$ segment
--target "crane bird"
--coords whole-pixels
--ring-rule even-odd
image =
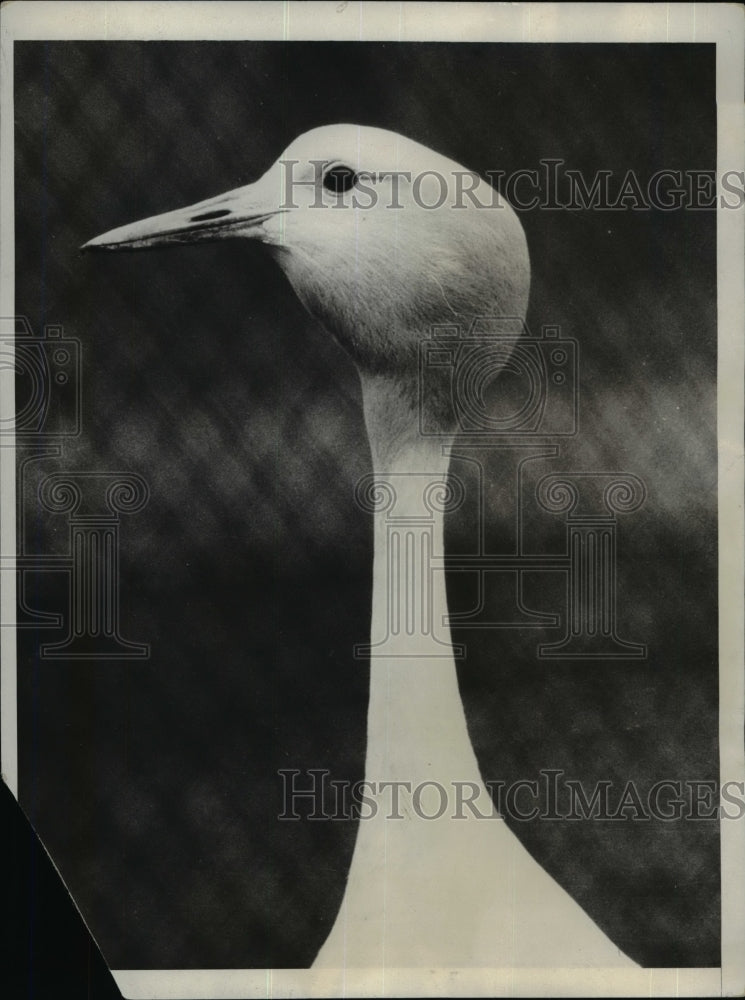
[[[473,316],[525,317],[531,271],[525,236],[515,213],[492,186],[447,158],[392,131],[347,124],[318,127],[298,137],[259,181],[201,202],[111,230],[87,243],[84,249],[119,250],[237,238],[259,240],[276,259],[302,303],[352,357],[360,375],[365,422],[373,460],[373,493],[395,494],[396,514],[409,522],[406,545],[443,544],[443,510],[431,504],[423,524],[422,484],[447,484],[450,446],[456,430],[450,410],[436,394],[422,403],[442,434],[423,437],[419,424],[418,347],[438,322],[468,324]],[[371,654],[386,633],[389,610],[409,616],[425,600],[430,621],[442,627],[437,651],[422,626],[399,628],[393,655],[371,656],[365,777],[376,814],[361,820],[341,908],[313,967],[366,967],[633,966],[562,887],[535,861],[499,816],[465,808],[459,818],[432,819],[431,805],[415,810],[402,785],[395,808],[391,808],[392,781],[414,788],[435,782],[445,790],[459,783],[491,805],[468,734],[448,626],[444,573],[391,577],[390,566],[407,561],[400,551],[393,553],[384,509],[373,510],[374,546]]]

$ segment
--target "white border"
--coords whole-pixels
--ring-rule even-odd
[[[13,109],[13,41],[24,39],[309,40],[535,42],[713,42],[717,44],[718,173],[745,169],[743,104],[745,12],[740,4],[549,4],[277,2],[57,2],[18,0],[2,5],[2,113],[0,140],[4,169],[0,199],[0,316],[14,316]],[[222,970],[114,971],[114,976],[125,998],[344,996],[743,996],[745,991],[745,820],[721,822],[722,872],[722,969],[564,970],[394,970],[347,970],[343,973],[302,970]],[[719,208],[717,245],[719,345],[718,393],[719,467],[720,729],[721,781],[745,781],[745,761],[742,747],[745,695],[743,636],[743,491],[743,420],[745,211]],[[17,740],[15,634],[12,628],[1,628],[2,776],[17,798]],[[15,553],[15,470],[13,448],[0,447],[0,552]],[[4,573],[0,609],[3,622],[15,620],[14,572]],[[4,378],[0,416],[14,413],[12,378]]]

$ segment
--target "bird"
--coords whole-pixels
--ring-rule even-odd
[[[425,549],[443,552],[443,518],[454,489],[449,469],[450,451],[459,426],[446,390],[440,386],[421,396],[420,345],[443,323],[465,329],[478,316],[525,319],[530,291],[530,263],[526,235],[515,211],[490,183],[446,156],[391,130],[352,124],[319,125],[296,138],[257,181],[197,203],[115,228],[87,242],[83,250],[114,251],[232,239],[257,240],[276,261],[303,305],[352,358],[358,370],[373,471],[362,494],[374,521],[373,589],[369,648],[370,676],[365,774],[371,816],[361,817],[341,908],[312,966],[319,969],[456,967],[636,967],[530,854],[493,807],[474,752],[459,691],[443,571],[419,572],[415,557]],[[459,786],[481,806],[435,819],[438,790]],[[438,434],[422,434],[422,414]],[[391,531],[392,513],[406,529]],[[391,615],[399,616],[392,636]]]

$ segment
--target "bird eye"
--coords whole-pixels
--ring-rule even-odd
[[[355,184],[357,179],[357,175],[350,167],[339,165],[332,168],[325,173],[323,180],[323,185],[326,189],[335,193],[341,193],[350,190]]]

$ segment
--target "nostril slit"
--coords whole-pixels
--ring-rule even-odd
[[[190,221],[194,222],[211,220],[221,218],[231,214],[230,210],[213,210],[193,217]]]

